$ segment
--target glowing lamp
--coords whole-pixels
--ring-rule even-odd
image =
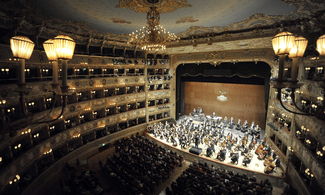
[[[67,60],[72,59],[73,56],[76,43],[75,42],[71,37],[63,35],[58,35],[60,36],[56,36],[53,40],[54,46],[56,53],[58,59],[63,59]]]
[[[323,35],[318,38],[316,44],[317,42],[317,50],[318,52],[321,56],[325,55],[325,35]]]
[[[281,32],[273,37],[272,42],[272,46],[274,51],[276,55],[280,55],[289,54],[290,50],[293,46],[294,44],[295,38],[293,34],[289,32]]]
[[[292,58],[303,57],[305,51],[307,47],[308,41],[308,40],[303,37],[295,37],[293,48],[292,46],[289,52],[289,57]]]
[[[45,41],[43,44],[44,49],[46,54],[49,61],[53,61],[57,60],[57,56],[55,47],[54,46],[54,40],[52,39],[48,39],[50,40]]]
[[[29,38],[22,36],[15,36],[10,39],[10,46],[14,57],[22,59],[28,59],[30,58],[33,51],[35,45]]]
[[[308,40],[303,37],[295,37],[294,43],[290,50],[289,55],[289,57],[293,59],[292,63],[291,72],[291,80],[295,82],[297,81],[298,72],[299,60],[298,58],[303,57],[305,51],[307,47],[308,41]]]

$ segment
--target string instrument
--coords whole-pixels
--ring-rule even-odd
[[[245,136],[244,136],[241,141],[242,143],[242,145],[246,146],[247,142],[248,142],[248,138]]]
[[[249,145],[249,149],[252,150],[255,146],[256,142],[254,143],[255,142],[251,142]]]
[[[256,153],[258,155],[258,159],[264,159],[266,154],[267,154],[267,151],[264,150],[264,146],[261,144],[260,144],[255,151],[255,155]]]
[[[271,156],[265,159],[263,165],[264,163],[265,168],[264,171],[265,173],[269,173],[273,171],[276,166],[275,162],[274,162],[272,157]]]
[[[224,140],[224,141],[220,143],[220,145],[222,148],[226,147],[226,140]]]

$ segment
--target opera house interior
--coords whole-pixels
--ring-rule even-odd
[[[100,195],[113,194],[150,194],[171,195],[176,194],[297,195],[325,194],[325,1],[319,0],[97,0],[0,0],[0,194],[17,195],[96,194]]]

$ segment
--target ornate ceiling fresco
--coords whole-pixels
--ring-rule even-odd
[[[146,13],[151,4],[148,2],[154,2],[161,14],[161,24],[168,30],[175,33],[183,32],[194,26],[206,27],[219,26],[226,26],[235,22],[239,22],[255,14],[272,15],[286,15],[290,14],[296,10],[295,6],[286,3],[280,0],[214,0],[119,0],[37,0],[33,0],[35,8],[43,15],[50,18],[58,18],[67,21],[74,21],[86,24],[93,29],[103,33],[107,32],[118,33],[129,33],[137,29],[145,24]]]
[[[219,40],[215,36],[224,35],[229,35],[235,32],[253,32],[254,36],[259,34],[266,29],[274,29],[283,27],[293,26],[302,30],[300,31],[311,29],[322,29],[325,18],[325,0],[8,0],[6,1],[1,1],[0,12],[0,29],[8,29],[0,36],[2,40],[7,40],[13,34],[24,34],[34,36],[36,43],[39,37],[48,38],[60,33],[66,33],[75,38],[81,44],[102,46],[107,45],[119,45],[123,47],[127,46],[128,33],[132,32],[146,24],[146,12],[150,6],[155,5],[161,13],[160,20],[161,24],[170,32],[177,33],[181,40],[180,42],[170,44],[173,48],[176,44],[180,46],[192,44],[193,45],[200,43],[200,37],[206,37],[208,42],[214,42]],[[269,34],[262,36],[271,36],[275,32],[269,32]],[[221,36],[222,40],[227,39],[227,37]]]

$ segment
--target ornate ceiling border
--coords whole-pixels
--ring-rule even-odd
[[[285,23],[285,21],[291,21],[298,20],[304,18],[309,19],[309,23],[315,28],[317,27],[316,23],[320,23],[314,16],[316,12],[323,18],[317,18],[321,21],[322,19],[325,20],[324,16],[325,8],[325,2],[322,0],[281,0],[290,5],[294,5],[297,9],[287,15],[277,16],[279,15],[267,15],[259,13],[253,15],[241,21],[225,26],[217,26],[209,27],[197,26],[193,26],[183,32],[177,35],[184,38],[188,37],[200,35],[207,34],[219,33],[229,31],[237,31],[235,30],[254,28],[258,27],[274,25],[278,23]]]
[[[194,26],[179,34],[182,39],[178,42],[170,44],[169,47],[173,47],[192,44],[195,45],[195,42],[215,42],[215,38],[225,34],[231,37],[233,33],[241,32],[245,30],[256,33],[258,37],[265,35],[265,27],[276,29],[283,27],[291,26],[302,31],[307,31],[320,32],[324,28],[325,12],[325,3],[321,0],[283,0],[284,2],[296,6],[296,11],[285,16],[272,16],[261,14],[256,14],[242,21],[234,23],[224,27],[206,27]],[[32,6],[28,3],[31,1],[22,1],[21,9],[14,9],[12,3],[8,2],[4,2],[0,11],[0,27],[8,30],[8,35],[2,35],[3,39],[7,39],[14,34],[22,33],[34,37],[37,41],[39,37],[46,39],[50,38],[60,33],[68,34],[74,38],[79,44],[105,47],[109,46],[113,47],[115,45],[124,48],[124,47],[131,48],[127,43],[128,38],[127,34],[101,33],[93,30],[85,24],[68,21],[64,21],[56,19],[51,19],[41,16],[33,11]],[[161,0],[157,3],[169,5],[165,11],[181,7],[192,6],[185,0],[179,0],[175,1],[169,0]],[[126,7],[130,4],[138,3],[137,7],[148,7],[148,0],[121,0],[118,6],[122,7]],[[174,4],[175,7],[169,6]],[[203,40],[199,39],[206,38]]]

